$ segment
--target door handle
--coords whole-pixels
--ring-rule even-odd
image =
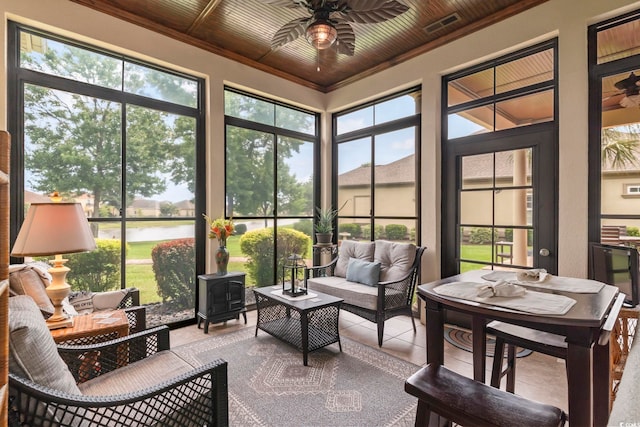
[[[539,255],[543,257],[548,257],[550,255],[550,251],[547,249],[545,248],[541,248],[539,252]]]

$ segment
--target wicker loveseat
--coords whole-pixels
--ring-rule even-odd
[[[421,257],[425,248],[416,246],[412,244],[396,243],[383,240],[377,240],[373,242],[358,242],[345,240],[341,244],[338,257],[327,265],[310,268],[310,276],[306,283],[309,289],[343,298],[342,308],[377,324],[378,344],[382,346],[385,320],[398,315],[407,315],[411,317],[414,333],[416,329],[412,308],[412,302],[416,284],[420,274]]]
[[[44,320],[33,300],[27,296],[9,297],[9,357],[10,425],[31,426],[176,426],[228,426],[227,362],[220,359],[203,365],[194,366],[169,349],[169,334],[166,326],[151,329],[116,340],[85,346],[55,345]],[[88,379],[79,384],[77,378]]]

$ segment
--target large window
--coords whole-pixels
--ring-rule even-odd
[[[225,94],[226,156],[226,216],[233,219],[236,225],[236,234],[226,241],[231,257],[229,270],[247,272],[247,285],[266,286],[280,283],[283,272],[282,267],[289,257],[296,254],[311,264],[314,208],[317,199],[316,176],[318,153],[318,115],[314,113],[250,94],[227,88]]]
[[[557,269],[557,240],[555,223],[557,215],[557,130],[555,126],[557,95],[556,41],[552,40],[443,77],[443,241],[443,274],[448,275],[478,269],[543,267],[552,272]]]
[[[374,240],[383,238],[388,240],[419,242],[419,171],[420,119],[421,91],[415,88],[398,94],[334,115],[334,139],[335,143],[334,162],[337,166],[336,182],[337,194],[335,206],[340,209],[338,217],[338,239]]]
[[[197,273],[202,273],[201,260],[196,261],[196,247],[204,245],[198,237],[205,232],[196,233],[196,212],[202,212],[203,199],[195,189],[204,187],[198,180],[196,153],[203,143],[202,94],[202,81],[110,52],[100,50],[33,29],[11,23],[10,100],[10,127],[14,143],[12,192],[17,202],[12,207],[13,239],[30,203],[49,200],[50,193],[59,192],[65,201],[81,202],[96,239],[97,249],[90,253],[69,255],[72,268],[67,278],[73,290],[103,291],[128,287],[140,288],[141,303],[147,306],[147,324],[175,323],[195,319],[195,282]]]
[[[640,244],[640,184],[640,111],[638,107],[640,103],[640,42],[637,36],[640,29],[640,10],[589,27],[590,100],[589,117],[590,128],[589,159],[590,164],[589,199],[589,240],[615,244]]]

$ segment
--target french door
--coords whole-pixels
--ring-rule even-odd
[[[552,274],[557,274],[557,139],[554,123],[546,123],[505,131],[459,138],[446,144],[443,151],[443,218],[442,241],[442,273],[444,277],[466,271],[480,269],[519,268],[544,268]]]

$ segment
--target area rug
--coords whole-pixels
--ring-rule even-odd
[[[261,331],[256,338],[252,327],[240,331],[207,339],[172,349],[191,363],[208,361],[221,358],[228,362],[229,418],[231,426],[399,426],[414,426],[417,399],[404,391],[404,380],[417,371],[419,367],[341,336],[342,352],[339,351],[337,343],[309,354],[308,366],[303,366],[302,353],[291,346]]]
[[[469,331],[457,328],[445,327],[444,337],[446,341],[458,348],[472,353],[473,346],[472,341],[472,333]],[[486,355],[490,357],[494,357],[495,347],[495,337],[487,337],[486,351]],[[529,355],[533,352],[529,349],[517,348],[516,357],[521,358]],[[505,352],[504,357],[506,357],[506,345],[505,348]]]

